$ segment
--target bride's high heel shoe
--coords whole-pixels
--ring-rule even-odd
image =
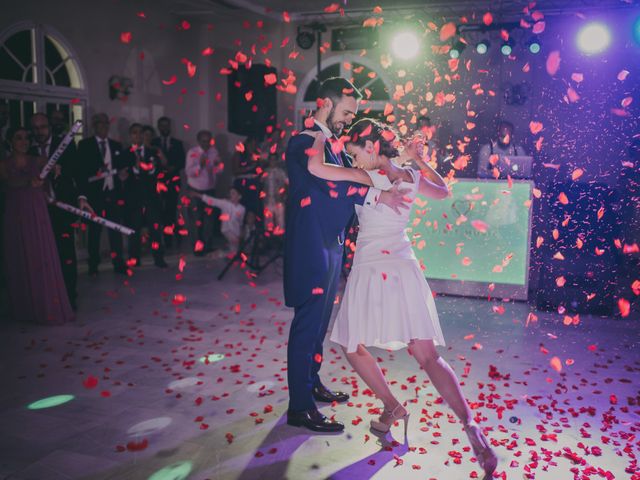
[[[498,459],[495,453],[491,447],[488,441],[482,432],[478,424],[473,422],[464,425],[464,429],[469,439],[475,456],[481,468],[484,470],[485,474],[484,479],[490,479],[497,467]]]
[[[383,422],[380,420],[371,420],[370,424],[372,429],[384,433],[388,432],[396,420],[404,420],[404,430],[405,438],[407,435],[409,415],[411,415],[406,411],[400,403],[392,410],[385,409],[385,413],[389,414],[388,415],[388,422]]]

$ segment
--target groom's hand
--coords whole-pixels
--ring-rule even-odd
[[[400,183],[399,180],[395,182],[390,190],[381,192],[380,200],[379,201],[394,210],[397,214],[401,214],[401,209],[409,209],[412,202],[409,198],[404,195],[411,190],[406,188],[402,189],[399,187]]]

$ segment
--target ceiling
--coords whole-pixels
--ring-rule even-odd
[[[338,23],[358,20],[373,15],[373,9],[377,6],[382,7],[382,14],[385,18],[415,14],[425,15],[434,18],[454,18],[475,13],[480,15],[487,11],[500,15],[503,19],[520,17],[527,4],[534,3],[530,0],[350,0],[193,0],[171,0],[170,4],[174,13],[182,15],[212,15],[217,16],[242,15],[248,12],[281,21],[283,20],[283,12],[287,12],[292,21],[304,21],[319,20]],[[594,10],[627,8],[640,5],[640,0],[539,0],[535,8],[548,15],[585,13]],[[325,9],[331,5],[344,9],[344,16],[338,12],[326,13]]]

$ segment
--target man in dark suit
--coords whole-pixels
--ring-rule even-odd
[[[324,340],[331,314],[342,264],[345,229],[355,212],[355,204],[375,207],[378,200],[396,210],[403,204],[401,191],[395,186],[389,193],[350,182],[328,182],[312,175],[308,169],[308,151],[314,143],[314,137],[303,134],[291,137],[286,152],[286,160],[289,179],[289,194],[286,212],[286,224],[284,266],[284,289],[286,305],[296,310],[291,326],[288,345],[288,382],[290,399],[287,420],[290,425],[302,426],[314,431],[337,432],[344,430],[343,423],[330,421],[318,411],[315,402],[345,402],[350,397],[344,393],[331,391],[322,384],[318,375],[321,366]],[[323,132],[328,139],[335,140],[354,119],[361,95],[351,83],[341,78],[329,78],[319,88],[319,107],[312,118],[304,122],[307,129]],[[325,144],[325,162],[351,167],[350,161],[344,150],[334,153],[329,141]]]
[[[58,251],[64,280],[72,309],[76,310],[77,260],[75,245],[75,237],[74,224],[77,220],[75,216],[54,206],[50,206],[49,211]],[[86,198],[79,198],[77,186],[77,178],[79,174],[76,146],[72,141],[66,148],[49,175],[49,179],[52,191],[48,193],[55,199],[71,205],[79,204],[79,208],[94,213]],[[43,113],[35,113],[30,120],[34,143],[30,151],[30,154],[49,158],[56,150],[63,137],[53,136],[48,117]]]
[[[155,265],[160,268],[164,268],[168,266],[164,259],[163,237],[162,239],[163,228],[161,204],[161,199],[157,186],[163,165],[164,156],[159,149],[143,142],[143,136],[146,130],[147,138],[153,131],[153,127],[143,127],[140,123],[135,123],[130,126],[129,132],[131,145],[127,152],[128,162],[132,166],[133,176],[127,182],[126,186],[127,210],[126,217],[128,225],[136,231],[129,239],[129,255],[135,265],[140,265],[141,245],[141,229],[144,224],[148,226],[151,243],[151,250]]]
[[[157,121],[157,126],[160,136],[154,139],[152,145],[161,149],[168,162],[167,168],[163,171],[163,180],[167,187],[167,191],[162,194],[162,216],[163,224],[167,226],[175,225],[180,185],[180,175],[185,166],[185,153],[183,142],[171,136],[171,120],[167,117],[162,117]],[[169,248],[173,242],[174,235],[165,234],[165,243]],[[178,234],[176,239],[178,244],[181,238]],[[178,230],[174,228],[174,232]]]
[[[120,143],[108,138],[110,124],[108,116],[102,112],[93,116],[92,121],[95,136],[79,141],[78,150],[78,159],[79,165],[78,186],[80,195],[88,200],[95,210],[97,215],[104,217],[114,222],[121,223],[123,217],[124,199],[123,181],[129,173],[130,166]],[[90,221],[89,226],[88,246],[89,254],[89,274],[93,276],[97,275],[100,261],[100,241],[102,226]],[[112,261],[115,273],[126,274],[126,269],[123,259],[123,243],[122,234],[108,228],[108,235],[110,244]],[[97,175],[104,176],[98,180],[94,180]]]

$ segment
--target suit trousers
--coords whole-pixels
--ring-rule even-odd
[[[294,317],[290,329],[287,354],[288,364],[289,410],[296,412],[316,409],[312,394],[312,387],[320,385],[319,371],[322,363],[323,343],[329,324],[339,281],[342,262],[342,247],[336,243],[335,247],[327,251],[327,256],[329,263],[329,268],[324,279],[319,279],[318,287],[323,289],[322,294],[312,294],[305,302],[294,309]]]
[[[118,203],[118,198],[113,191],[109,192],[105,191],[97,198],[90,199],[91,204],[98,215],[117,223],[122,223],[122,208]],[[100,242],[102,226],[93,222],[89,222],[88,246],[89,258],[89,266],[90,270],[96,269],[100,261]],[[118,267],[124,264],[122,257],[123,251],[123,243],[122,234],[112,229],[107,229],[111,253],[111,257],[114,267]]]
[[[163,237],[162,208],[160,195],[151,191],[145,191],[139,199],[131,203],[127,217],[127,221],[130,227],[136,231],[129,238],[129,257],[139,259],[141,254],[141,232],[142,226],[146,224],[148,228],[151,242],[151,251],[154,259],[162,259],[164,254]]]

